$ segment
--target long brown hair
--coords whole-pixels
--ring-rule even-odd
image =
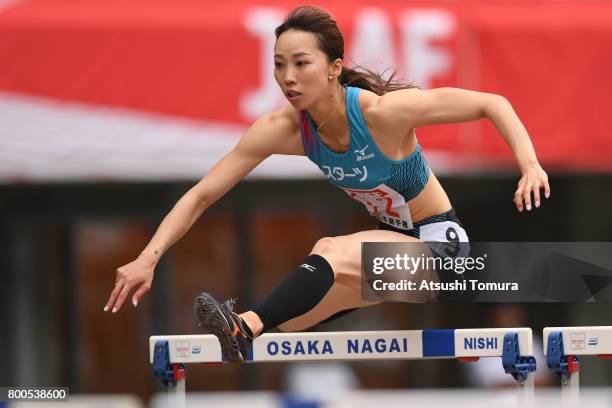
[[[301,6],[291,11],[287,16],[282,24],[275,29],[276,40],[285,32],[292,29],[313,33],[317,40],[319,47],[326,55],[329,62],[339,59],[344,59],[344,40],[335,20],[325,10],[310,6]],[[350,85],[371,91],[379,95],[392,91],[402,89],[417,88],[412,84],[406,84],[400,81],[394,80],[395,71],[387,80],[380,74],[363,67],[350,68],[343,66],[339,79],[340,85]]]

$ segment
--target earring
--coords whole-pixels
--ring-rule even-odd
[[[329,80],[332,80],[332,76],[330,74],[328,77]]]

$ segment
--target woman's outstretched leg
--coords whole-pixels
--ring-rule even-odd
[[[321,239],[313,248],[311,255],[319,255],[327,261],[334,274],[334,282],[324,295],[309,300],[312,307],[297,309],[293,309],[292,313],[278,313],[285,303],[275,296],[275,292],[282,288],[282,284],[277,287],[263,302],[251,311],[240,315],[253,330],[255,337],[275,326],[284,331],[290,331],[303,330],[316,324],[341,311],[373,305],[379,303],[363,300],[361,294],[361,248],[363,242],[422,242],[415,238],[391,231],[381,230],[370,230],[348,235]],[[290,299],[300,296],[305,296],[304,292],[298,289],[294,291],[288,291],[283,295]],[[424,246],[423,250],[429,250]]]
[[[283,330],[301,330],[314,325],[334,314],[343,310],[376,304],[361,299],[361,247],[363,242],[420,242],[415,238],[391,231],[378,230],[360,232],[345,236],[323,238],[314,246],[310,256],[278,285],[257,307],[240,315],[233,313],[229,304],[219,304],[210,295],[202,294],[196,301],[196,309],[200,325],[219,337],[227,359],[242,361],[246,358],[246,353],[236,353],[235,350],[248,349],[245,344],[262,333],[278,326]]]

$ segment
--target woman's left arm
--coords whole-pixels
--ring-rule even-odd
[[[522,211],[524,206],[529,211],[532,207],[531,193],[533,193],[535,208],[540,206],[540,189],[544,188],[546,198],[550,197],[550,188],[547,175],[538,162],[535,151],[525,128],[507,99],[499,95],[454,88],[440,88],[428,90],[421,90],[415,88],[391,92],[380,97],[374,109],[378,111],[377,118],[391,120],[392,125],[403,129],[438,124],[464,122],[488,118],[497,129],[514,154],[522,174],[513,200],[518,210]]]

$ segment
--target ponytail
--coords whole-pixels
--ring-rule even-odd
[[[396,90],[418,88],[415,84],[407,84],[400,81],[394,80],[395,74],[394,71],[388,79],[384,79],[382,75],[378,73],[361,66],[357,66],[356,68],[351,68],[343,67],[339,77],[339,81],[342,86],[348,85],[371,91],[372,92],[380,96],[386,93]]]

